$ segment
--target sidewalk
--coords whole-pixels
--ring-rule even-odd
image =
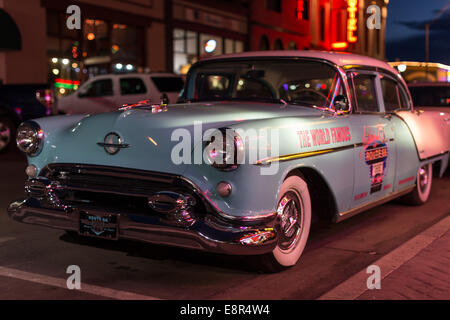
[[[367,286],[367,280],[372,274],[363,269],[359,272],[330,291],[318,298],[324,300],[336,299],[341,300],[355,300],[412,299],[423,299],[432,300],[441,299],[450,300],[450,215],[442,220],[378,260],[372,264],[380,267],[381,273],[381,288],[369,290]]]

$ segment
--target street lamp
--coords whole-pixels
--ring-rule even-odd
[[[449,1],[434,18],[434,19],[426,24],[425,25],[425,59],[427,64],[426,65],[426,74],[428,78],[428,72],[429,52],[429,30],[431,25],[445,12],[450,5],[450,1]]]

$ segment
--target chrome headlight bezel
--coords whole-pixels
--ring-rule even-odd
[[[43,131],[39,125],[39,124],[33,121],[26,121],[19,126],[17,130],[16,140],[17,146],[21,151],[25,153],[29,156],[37,156],[41,152],[43,145],[44,135]]]
[[[221,138],[219,150],[211,149],[210,151],[207,147],[211,147],[214,141],[212,140],[206,141],[204,148],[205,155],[205,159],[208,164],[219,170],[224,171],[231,171],[237,169],[241,163],[243,158],[244,150],[244,145],[243,141],[241,137],[235,130],[228,128],[219,128]],[[212,156],[213,152],[216,156]]]

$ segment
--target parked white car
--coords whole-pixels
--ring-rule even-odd
[[[95,114],[115,110],[125,104],[130,104],[149,99],[153,103],[161,103],[161,94],[166,93],[170,103],[175,103],[184,85],[184,81],[182,77],[178,75],[169,73],[136,73],[132,74],[112,74],[97,76],[87,81],[74,93],[60,98],[57,102],[57,107],[59,112],[69,114]]]

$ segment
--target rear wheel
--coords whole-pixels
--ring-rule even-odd
[[[276,272],[281,271],[296,264],[300,257],[305,247],[309,233],[311,221],[311,204],[309,192],[306,182],[298,176],[291,176],[284,181],[280,190],[277,209],[278,213],[277,221],[278,241],[277,245],[272,252],[261,257],[261,266],[265,272]]]
[[[420,167],[417,173],[416,181],[416,185],[413,191],[404,197],[405,202],[412,205],[421,205],[425,203],[428,199],[431,191],[433,167],[432,169],[432,163],[429,163]]]
[[[6,151],[6,150],[10,148],[12,144],[11,142],[15,137],[15,133],[16,129],[14,124],[10,118],[5,116],[0,116],[0,152]]]

